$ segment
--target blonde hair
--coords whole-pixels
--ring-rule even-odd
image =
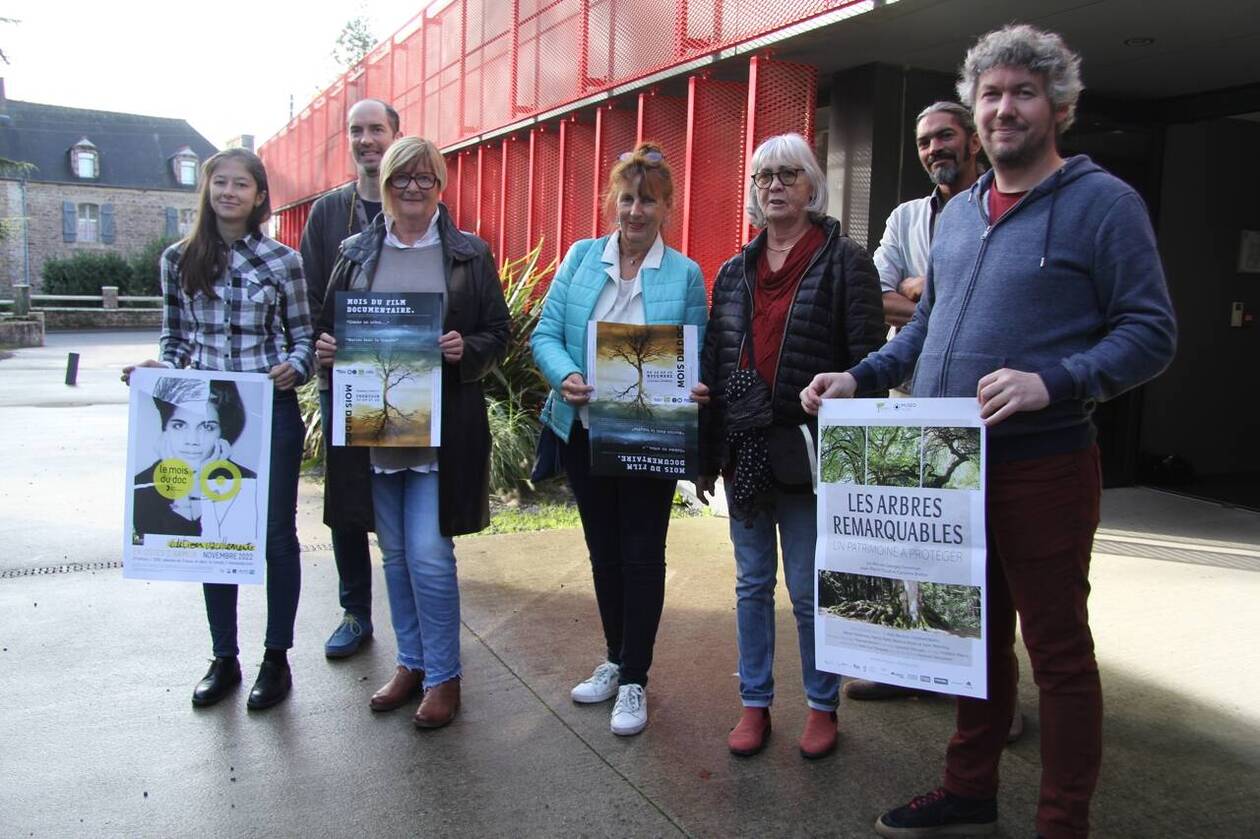
[[[441,191],[445,186],[447,179],[447,171],[445,161],[435,144],[431,141],[420,137],[409,136],[400,139],[391,144],[383,156],[380,169],[380,178],[382,185],[386,187],[381,192],[384,209],[394,215],[393,192],[388,186],[389,179],[395,174],[409,169],[418,163],[427,164],[437,180],[436,190]]]

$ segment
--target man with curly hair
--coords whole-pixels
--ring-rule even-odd
[[[817,411],[821,400],[895,385],[916,364],[913,397],[976,397],[989,432],[986,474],[988,700],[958,698],[956,731],[948,746],[943,786],[881,816],[874,828],[887,838],[988,834],[997,828],[998,766],[1016,702],[1015,619],[1017,612],[1040,696],[1042,778],[1036,818],[1037,835],[1056,838],[1088,836],[1090,803],[1101,762],[1102,695],[1087,611],[1089,561],[1099,516],[1100,473],[1092,406],[1155,377],[1171,362],[1175,344],[1175,323],[1148,213],[1137,192],[1083,156],[1061,158],[1056,139],[1071,125],[1081,88],[1080,61],[1058,35],[1015,24],[983,36],[967,54],[958,83],[959,100],[972,107],[982,144],[994,169],[941,211],[923,296],[910,323],[887,345],[846,372],[820,374],[801,394],[806,411]]]

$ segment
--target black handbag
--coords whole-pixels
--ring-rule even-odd
[[[544,424],[539,435],[535,456],[530,476],[530,481],[536,483],[562,474],[564,470],[560,454],[561,441],[548,424]]]
[[[805,424],[792,426],[774,424],[772,420],[763,432],[771,473],[776,484],[784,488],[816,487],[817,462],[815,439],[809,426]],[[756,369],[751,323],[746,335],[750,365],[747,371],[761,379]],[[773,399],[773,394],[768,384],[764,384],[771,403]]]

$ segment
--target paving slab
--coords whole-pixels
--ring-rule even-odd
[[[213,709],[192,709],[188,695],[206,667],[209,643],[198,586],[122,580],[120,569],[125,405],[105,379],[154,336],[122,340],[54,335],[69,343],[0,362],[0,376],[26,389],[26,397],[0,403],[6,467],[0,475],[0,644],[0,836],[737,836],[868,836],[877,813],[937,784],[952,723],[952,702],[934,697],[879,703],[841,703],[839,752],[816,763],[802,760],[795,746],[805,715],[792,617],[784,597],[779,607],[774,732],[766,752],[748,760],[728,755],[724,738],[738,716],[732,561],[725,518],[676,519],[670,527],[666,605],[648,691],[651,723],[641,736],[621,739],[608,733],[608,705],[575,706],[567,691],[601,659],[602,645],[585,550],[579,529],[458,539],[463,614],[464,705],[456,722],[441,731],[417,732],[407,709],[374,715],[366,700],[392,671],[394,650],[380,570],[375,577],[376,638],[356,658],[333,662],[322,657],[322,642],[337,620],[335,568],[319,516],[319,485],[303,482],[299,518],[304,567],[291,698],[269,712],[246,712],[243,698],[259,661],[265,606],[261,588],[244,587],[239,608],[246,686]],[[1106,698],[1104,764],[1094,808],[1094,835],[1104,837],[1249,837],[1260,814],[1260,676],[1254,642],[1260,635],[1260,515],[1142,489],[1107,490],[1093,568],[1091,610]],[[999,836],[1030,837],[1039,769],[1036,689],[1021,653],[1028,732],[1003,758]],[[84,380],[100,377],[97,394],[65,407],[52,360],[70,344],[84,347]]]

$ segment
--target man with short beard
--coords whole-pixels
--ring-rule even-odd
[[[311,209],[300,244],[312,317],[317,323],[325,300],[325,292],[342,241],[364,229],[381,210],[380,165],[385,151],[400,135],[398,113],[387,103],[374,99],[356,101],[347,114],[348,141],[357,176],[354,181],[318,199]],[[330,527],[334,557],[339,577],[339,599],[344,615],[325,645],[325,656],[335,659],[353,655],[373,633],[371,618],[371,568],[367,532],[375,529],[370,484],[355,485],[352,477],[360,473],[341,460],[366,457],[366,449],[331,448],[331,408],[328,374],[320,367],[319,396],[326,457],[324,521]]]
[[[898,328],[908,323],[922,294],[931,244],[939,213],[953,196],[968,190],[979,176],[978,157],[980,142],[971,113],[967,108],[955,102],[937,101],[926,108],[917,116],[915,139],[921,163],[935,187],[929,195],[900,204],[888,217],[881,242],[873,257],[881,279],[885,320],[891,327]]]
[[[987,700],[958,697],[955,733],[948,744],[941,786],[881,815],[874,830],[884,837],[980,835],[998,830],[998,767],[1016,699],[1015,625],[1017,616],[1039,694],[1041,778],[1035,828],[1046,839],[1088,836],[1090,808],[1102,758],[1103,695],[1088,616],[1089,566],[1100,510],[1100,460],[1092,414],[1095,404],[1149,381],[1169,365],[1175,348],[1176,325],[1148,212],[1138,193],[1082,155],[1062,158],[1056,140],[1072,123],[1081,89],[1080,60],[1056,34],[1014,24],[981,37],[967,54],[958,83],[959,100],[973,107],[980,140],[993,169],[941,212],[922,300],[909,324],[889,343],[846,372],[819,374],[801,394],[803,409],[816,414],[824,398],[845,397],[898,383],[915,364],[914,398],[974,397],[988,434],[985,470]]]

